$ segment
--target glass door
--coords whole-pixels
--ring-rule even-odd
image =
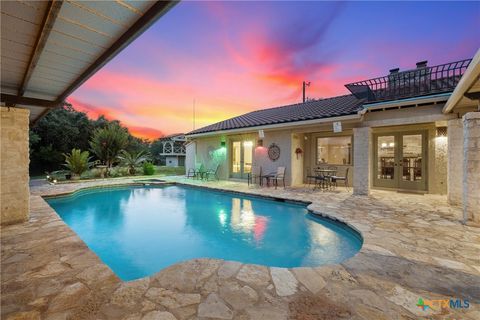
[[[413,133],[411,134],[404,134],[400,135],[400,143],[399,147],[400,159],[399,166],[401,173],[399,181],[399,189],[420,190],[426,190],[426,181],[425,177],[426,167],[426,133]]]
[[[427,135],[425,131],[420,131],[416,132],[387,134],[380,134],[374,135],[374,186],[380,187],[410,190],[426,190],[426,157]]]
[[[246,179],[249,172],[251,172],[253,160],[253,140],[245,140],[241,141],[232,141],[231,168],[231,177],[234,178]]]

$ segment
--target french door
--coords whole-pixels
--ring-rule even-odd
[[[426,182],[427,148],[427,131],[413,131],[408,132],[381,134],[374,134],[374,186],[407,190],[412,190],[425,191],[427,186]]]
[[[232,141],[231,156],[231,178],[237,178],[246,179],[248,175],[251,171],[253,159],[253,140],[239,140],[235,141]]]

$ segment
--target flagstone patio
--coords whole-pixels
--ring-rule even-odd
[[[343,221],[361,231],[365,243],[357,255],[341,264],[309,268],[273,268],[212,259],[197,259],[174,265],[146,278],[130,282],[122,282],[113,273],[53,211],[41,196],[65,193],[87,187],[132,183],[133,179],[115,179],[55,185],[38,185],[31,188],[31,216],[29,222],[1,227],[1,319],[284,319],[417,319],[422,317],[436,319],[480,319],[480,228],[460,224],[461,210],[447,205],[444,196],[406,194],[374,190],[371,196],[355,196],[340,188],[336,191],[314,191],[309,188],[280,189],[249,187],[244,183],[228,181],[205,182],[170,176],[169,181],[199,185],[206,187],[312,202],[308,209]],[[419,298],[431,300],[442,299],[467,299],[471,303],[468,309],[422,309],[416,305]]]

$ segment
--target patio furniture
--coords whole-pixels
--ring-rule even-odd
[[[262,184],[261,167],[259,166],[252,166],[251,170],[252,171],[248,173],[247,180],[248,185],[249,187],[250,183],[254,184],[257,179],[259,182],[260,187]]]
[[[208,181],[210,177],[214,177],[217,180],[219,180],[218,173],[219,166],[217,163],[214,167],[203,172],[201,170],[200,173],[201,177],[207,181]]]
[[[306,179],[309,187],[311,184],[313,179],[314,186],[316,186],[317,182],[318,182],[322,183],[320,182],[324,179],[323,176],[321,176],[317,174],[311,174],[310,169],[308,166],[306,172]]]
[[[337,170],[336,167],[320,167],[315,170],[315,171],[318,177],[317,180],[319,183],[320,188],[325,189],[329,189],[332,185],[332,181],[331,177],[335,175]],[[317,185],[317,183],[314,188],[315,189]]]
[[[200,163],[196,163],[195,166],[195,168],[189,168],[188,172],[187,173],[187,178],[198,178],[198,177],[202,178],[203,166],[204,165]]]
[[[349,167],[346,167],[346,169],[344,175],[340,176],[334,175],[331,177],[333,183],[335,187],[337,186],[337,182],[340,181],[344,181],[344,185],[347,190],[349,190],[348,179]]]
[[[266,179],[267,184],[267,188],[270,184],[270,181],[273,181],[275,186],[275,189],[277,189],[278,185],[278,181],[281,180],[283,181],[283,186],[285,189],[285,174],[286,168],[284,167],[278,167],[276,172],[271,173],[260,177]]]

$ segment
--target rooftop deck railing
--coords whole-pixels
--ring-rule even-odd
[[[416,69],[398,72],[398,69],[392,70],[390,74],[386,76],[356,82],[345,85],[358,99],[366,99],[368,103],[401,99],[453,91],[470,63],[472,59],[467,59],[459,61],[430,67],[424,66],[417,67]]]

